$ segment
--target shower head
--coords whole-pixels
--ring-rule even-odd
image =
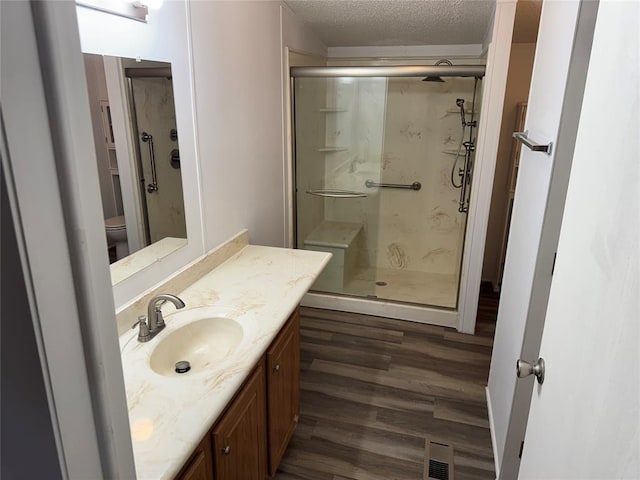
[[[428,82],[444,82],[444,80],[439,76],[427,76],[421,81]],[[435,66],[444,65],[453,66],[452,62],[446,59],[442,59],[435,63]]]
[[[458,98],[457,100],[456,98],[456,106],[460,107],[464,106],[464,104],[465,100],[463,99]]]
[[[432,76],[428,76],[421,80],[424,82],[442,82],[443,84],[444,80],[440,77]]]

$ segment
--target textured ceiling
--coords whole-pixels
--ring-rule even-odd
[[[483,43],[493,12],[495,0],[285,0],[285,2],[320,38],[328,47],[345,46],[383,46],[477,44]]]

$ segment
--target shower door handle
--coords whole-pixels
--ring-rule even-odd
[[[365,198],[369,195],[361,192],[342,190],[335,190],[321,189],[319,190],[308,190],[306,193],[311,195],[323,197],[336,198]]]

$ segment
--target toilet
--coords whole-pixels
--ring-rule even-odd
[[[127,239],[127,234],[126,229],[125,218],[122,214],[121,216],[112,217],[105,219],[105,228],[109,247],[110,246],[115,245],[116,249],[116,258],[119,260],[129,255],[129,249]]]

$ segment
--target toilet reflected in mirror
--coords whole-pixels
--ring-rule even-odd
[[[170,63],[88,54],[84,54],[85,65],[103,211],[113,284],[187,244],[182,182],[171,67]]]
[[[115,257],[114,259],[110,251],[110,264],[129,255],[129,249],[127,241],[126,226],[124,214],[119,216],[113,217],[105,219],[105,226],[108,248],[115,248]]]

